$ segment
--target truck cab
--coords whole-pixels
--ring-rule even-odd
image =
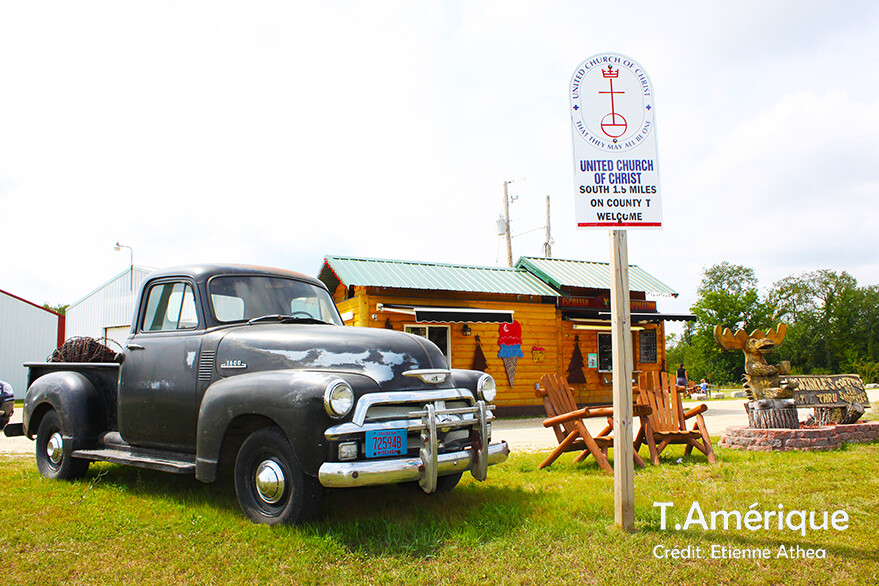
[[[200,480],[213,483],[222,468],[233,470],[239,505],[250,519],[267,524],[303,522],[317,514],[323,489],[416,481],[427,494],[452,489],[465,471],[484,481],[488,466],[506,460],[509,450],[505,442],[490,443],[494,380],[482,371],[450,370],[440,350],[425,338],[387,330],[344,326],[327,288],[317,279],[289,271],[248,266],[200,265],[160,270],[142,283],[136,316],[124,349],[114,363],[30,363],[30,382],[19,432],[37,440],[37,462],[42,474],[53,479],[82,477],[91,461],[107,461],[193,475]]]

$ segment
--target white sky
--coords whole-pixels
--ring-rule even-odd
[[[664,223],[662,230],[629,230],[629,259],[682,293],[678,300],[659,299],[663,311],[688,311],[705,267],[724,260],[754,268],[764,288],[783,276],[824,268],[850,271],[862,285],[879,283],[879,224],[874,199],[879,185],[879,4],[864,2],[515,2],[0,2],[0,288],[35,302],[72,303],[129,266],[129,251],[113,252],[116,240],[133,247],[135,264],[157,267],[201,261],[265,264],[316,274],[326,253],[494,266],[506,262],[494,224],[502,209],[502,182],[511,179],[513,234],[544,226],[545,195],[552,196],[553,257],[608,261],[608,232],[575,230],[568,83],[579,62],[605,50],[627,54],[646,68],[654,84]],[[514,256],[542,254],[543,229],[514,238]]]

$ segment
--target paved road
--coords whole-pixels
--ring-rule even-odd
[[[522,451],[552,451],[558,444],[552,429],[542,427],[543,418],[531,418],[527,419],[505,419],[493,422],[492,438],[507,440],[513,452]],[[744,410],[744,401],[704,401],[710,406],[703,416],[710,434],[720,436],[728,426],[748,425],[747,416]],[[606,425],[605,418],[586,419],[587,429],[593,434],[599,433]],[[684,409],[686,410],[700,403],[684,401]],[[637,418],[633,425],[635,432],[639,426]]]
[[[527,419],[502,419],[494,422],[492,435],[495,440],[507,440],[512,451],[535,452],[552,451],[558,444],[553,431],[542,426],[542,418],[529,418]],[[743,405],[745,400],[739,401],[724,400],[714,401],[705,401],[709,407],[704,416],[709,433],[713,436],[720,436],[729,426],[746,426],[748,422]],[[33,454],[34,442],[22,437],[8,438],[0,434],[0,455],[19,454]],[[588,419],[587,426],[591,433],[598,434],[605,425],[605,419]],[[879,401],[879,388],[866,391],[872,403]],[[800,420],[804,420],[809,415],[810,409],[800,410]],[[12,422],[20,421],[21,413],[19,408],[13,416]],[[685,410],[700,403],[684,401]]]

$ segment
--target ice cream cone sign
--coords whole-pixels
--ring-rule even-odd
[[[521,346],[521,324],[515,320],[511,323],[501,323],[499,327],[499,337],[498,342],[499,348],[498,357],[503,360],[509,384],[512,387],[514,383],[518,358],[523,357]]]

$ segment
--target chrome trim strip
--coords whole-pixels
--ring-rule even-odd
[[[475,403],[475,399],[469,389],[455,388],[453,389],[441,389],[429,391],[405,391],[372,393],[361,396],[357,403],[352,422],[360,427],[364,424],[368,410],[374,405],[431,402],[442,400],[468,400]]]
[[[469,407],[465,408],[456,408],[436,409],[436,414],[441,415],[475,415],[479,412],[478,407]],[[407,414],[411,417],[423,417],[426,413],[426,411],[417,411]],[[375,417],[376,421],[382,417]],[[488,408],[494,408],[492,406]]]
[[[420,431],[425,428],[422,419],[427,411],[416,411],[406,414],[405,418],[400,415],[391,415],[373,419],[368,423],[360,425],[350,422],[341,424],[328,428],[324,434],[327,440],[337,440],[349,435],[361,433],[370,430],[406,429],[410,431]],[[469,408],[436,410],[436,415],[459,415],[464,416],[458,420],[444,421],[437,423],[440,429],[464,427],[475,427],[478,422],[478,408]],[[490,422],[495,419],[490,409],[495,406],[486,406],[486,421]]]
[[[398,419],[378,422],[372,422],[359,426],[350,423],[344,424],[329,429],[324,433],[327,440],[339,440],[351,435],[364,433],[366,431],[386,430],[397,429],[405,429],[409,432],[419,432],[427,428],[421,419],[402,420]],[[437,428],[444,431],[456,428],[475,427],[478,421],[472,418],[455,421],[437,422]]]
[[[319,469],[319,481],[325,488],[342,488],[415,481],[420,480],[425,471],[421,458],[397,458],[386,460],[347,462],[325,462]],[[474,463],[473,450],[464,450],[437,455],[437,477],[469,470]],[[504,462],[508,457],[510,452],[509,447],[505,441],[488,445],[487,454],[487,464],[492,465]]]

